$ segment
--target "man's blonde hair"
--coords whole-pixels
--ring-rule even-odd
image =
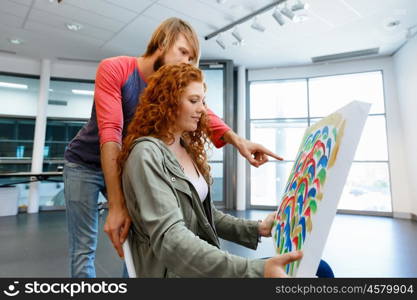
[[[144,57],[148,57],[155,53],[158,48],[164,49],[164,52],[171,48],[174,44],[177,39],[179,34],[183,34],[185,38],[189,44],[191,48],[193,60],[192,63],[197,66],[199,62],[200,54],[200,49],[198,37],[196,33],[189,23],[181,19],[173,17],[168,19],[161,23],[158,27],[154,32],[148,44]]]

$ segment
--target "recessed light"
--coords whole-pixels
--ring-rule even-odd
[[[12,44],[19,45],[23,43],[24,42],[20,39],[16,38],[11,38],[7,40]]]
[[[386,24],[388,25],[386,26],[391,28],[399,26],[401,23],[399,20],[391,20],[393,21],[390,21]]]
[[[75,23],[67,23],[65,24],[67,29],[71,31],[80,31],[78,30],[82,29],[83,26],[81,24]]]
[[[309,16],[305,14],[298,14],[300,15],[296,15],[295,19],[294,17],[294,22],[299,23],[301,23],[307,21],[309,18]]]
[[[305,10],[309,9],[309,4],[307,3],[302,3],[301,0],[297,0],[299,1],[291,7],[291,10],[294,12],[300,10]]]
[[[90,90],[82,90],[72,89],[72,93],[74,94],[83,95],[94,95],[94,91]]]

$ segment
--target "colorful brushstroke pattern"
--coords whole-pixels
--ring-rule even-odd
[[[345,122],[340,114],[335,113],[317,123],[309,128],[305,134],[288,181],[276,215],[272,232],[276,248],[278,254],[282,254],[296,250],[302,250],[305,241],[308,235],[313,229],[313,221],[312,217],[316,212],[320,202],[323,197],[323,188],[326,182],[326,177],[329,169],[334,165],[343,135]],[[293,275],[300,262],[288,264],[286,271],[289,275]]]

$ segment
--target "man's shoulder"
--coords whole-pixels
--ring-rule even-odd
[[[109,57],[102,60],[101,63],[105,62],[106,63],[124,63],[128,62],[131,63],[132,61],[136,61],[137,58],[136,57],[128,56],[116,56],[112,57]]]
[[[125,56],[115,56],[117,57],[112,57],[106,58],[101,61],[99,65],[102,68],[119,69],[117,68],[127,69],[131,69],[135,67],[136,65],[136,59],[135,57]]]

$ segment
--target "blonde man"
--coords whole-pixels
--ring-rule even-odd
[[[65,195],[69,236],[70,273],[72,277],[96,277],[94,264],[98,230],[98,214],[97,203],[99,191],[108,197],[109,211],[104,228],[119,255],[123,256],[122,244],[126,238],[131,222],[124,199],[116,160],[121,150],[122,138],[129,123],[135,112],[139,97],[147,84],[147,78],[162,66],[166,64],[188,63],[198,65],[200,51],[198,38],[193,28],[183,20],[176,18],[170,18],[161,23],[152,36],[145,54],[139,57],[114,57],[103,60],[98,67],[95,84],[94,103],[90,120],[78,133],[68,146],[64,156],[66,161],[64,171]],[[208,112],[212,134],[210,138],[216,147],[221,147],[228,143],[234,145],[245,158],[254,166],[258,166],[267,161],[267,154],[280,160],[280,158],[262,146],[239,137],[218,117],[212,111]]]

